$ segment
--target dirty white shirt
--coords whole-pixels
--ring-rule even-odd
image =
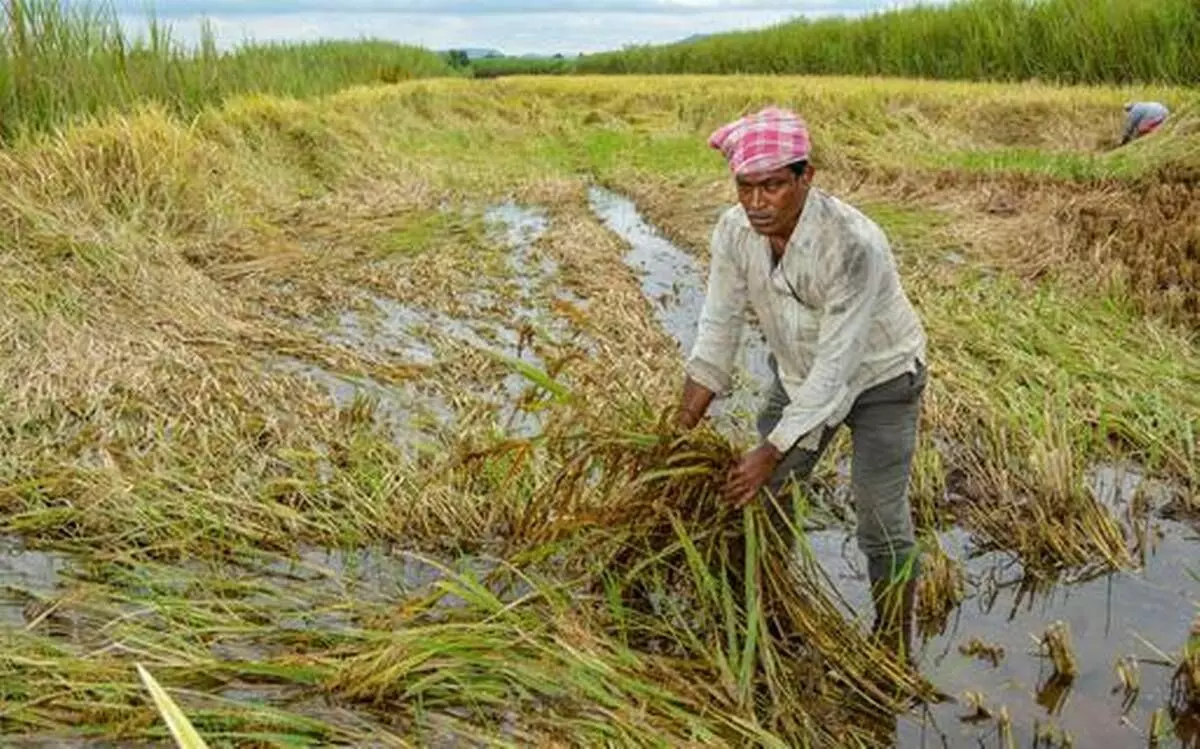
[[[922,324],[902,288],[890,246],[882,230],[858,210],[814,187],[810,189],[802,215],[780,262],[774,268],[769,240],[753,230],[740,204],[725,212],[713,231],[707,294],[698,325],[697,338],[685,368],[692,380],[721,396],[728,394],[748,304],[753,309],[778,366],[780,382],[791,400],[768,440],[783,453],[794,447],[816,449],[825,425],[832,427],[844,421],[860,392],[907,372],[916,371],[916,361],[926,362],[926,339]]]

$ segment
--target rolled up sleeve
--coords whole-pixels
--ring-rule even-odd
[[[744,266],[736,256],[736,237],[727,215],[719,222],[712,235],[710,255],[711,259],[705,300],[698,323],[697,336],[685,368],[686,374],[694,381],[718,395],[727,395],[731,389],[733,365],[744,326],[748,294]]]
[[[872,323],[874,302],[884,276],[884,253],[867,241],[855,238],[829,257],[822,285],[827,290],[824,298],[816,351],[812,368],[799,390],[795,392],[776,427],[768,436],[768,440],[782,453],[786,453],[805,437],[819,438],[820,430],[848,395],[852,376],[863,359]]]

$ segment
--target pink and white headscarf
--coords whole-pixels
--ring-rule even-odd
[[[722,152],[726,159],[732,172],[737,176],[768,172],[808,158],[810,150],[810,137],[805,121],[796,113],[776,107],[769,107],[723,126],[711,135],[708,142],[710,146]]]

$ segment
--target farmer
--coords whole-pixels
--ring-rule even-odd
[[[1156,130],[1166,119],[1169,114],[1167,107],[1157,102],[1131,102],[1125,104],[1126,118],[1120,145],[1124,145],[1135,138],[1144,136]]]
[[[907,491],[925,377],[926,341],[923,326],[902,289],[887,238],[876,224],[851,206],[813,186],[809,135],[805,122],[791,111],[771,107],[722,127],[710,136],[709,145],[723,152],[736,182],[739,203],[721,215],[712,237],[710,275],[696,341],[688,361],[677,425],[690,430],[703,418],[714,397],[729,393],[733,366],[748,306],[753,309],[769,347],[770,389],[756,422],[761,444],[743,456],[726,481],[727,498],[740,505],[752,501],[766,488],[792,516],[788,480],[806,480],[841,423],[849,426],[853,440],[852,485],[858,522],[857,541],[867,560],[875,611],[874,635],[902,658],[909,658],[918,561]]]

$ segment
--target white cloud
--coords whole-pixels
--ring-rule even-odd
[[[376,13],[458,15],[479,15],[545,13],[585,13],[590,14],[625,13],[676,14],[719,12],[770,11],[797,14],[811,9],[854,8],[881,4],[876,0],[793,0],[786,2],[767,0],[159,0],[152,5],[160,17],[189,17],[200,14],[266,16],[323,13],[361,14]],[[149,5],[146,0],[114,0],[113,4],[123,15],[141,15]]]

